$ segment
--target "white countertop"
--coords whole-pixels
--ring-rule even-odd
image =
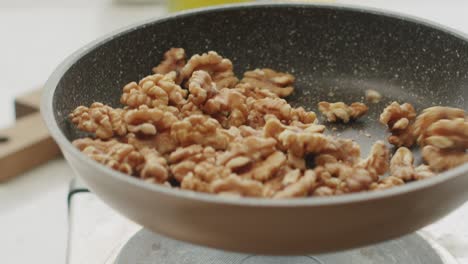
[[[0,92],[0,128],[13,122],[13,96],[40,86],[61,60],[78,48],[105,33],[123,26],[146,18],[159,16],[165,12],[164,8],[156,5],[148,6],[128,6],[116,5],[112,1],[96,0],[84,0],[80,1],[68,0],[22,0],[10,1],[0,0],[0,75],[1,79]],[[64,263],[66,234],[66,195],[69,182],[74,174],[64,160],[58,159],[4,184],[0,184],[0,263],[38,263],[59,264]],[[429,19],[445,25],[468,33],[468,21],[465,16],[468,9],[468,1],[406,1],[362,0],[341,2],[380,7]],[[468,207],[466,203],[464,208],[453,213],[442,221],[428,228],[434,234],[436,239],[440,241],[456,255],[468,258],[468,226],[458,224],[468,216]],[[440,230],[449,225],[454,234],[444,233],[443,237],[436,237]]]

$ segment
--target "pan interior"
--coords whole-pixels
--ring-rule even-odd
[[[54,94],[53,103],[55,117],[63,133],[71,140],[83,136],[67,120],[67,115],[76,107],[98,101],[118,107],[122,87],[130,81],[136,81],[151,73],[152,67],[158,64],[164,52],[171,47],[184,47],[188,55],[214,50],[232,61],[238,76],[250,69],[267,67],[292,73],[296,78],[294,94],[286,99],[294,105],[316,111],[318,101],[364,102],[364,91],[371,88],[378,91],[384,96],[379,104],[369,104],[369,114],[353,124],[330,124],[329,133],[355,139],[362,146],[364,156],[374,141],[386,138],[385,126],[378,124],[378,117],[384,107],[392,101],[412,103],[418,111],[433,105],[444,105],[468,109],[465,99],[468,95],[468,43],[455,35],[406,19],[353,9],[321,6],[275,5],[276,6],[239,7],[191,13],[149,23],[124,32],[100,42],[86,51],[68,70],[60,80]]]

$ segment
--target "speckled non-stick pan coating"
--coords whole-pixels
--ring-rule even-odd
[[[183,47],[189,55],[214,50],[233,61],[236,74],[259,67],[269,67],[296,75],[295,93],[287,99],[294,105],[316,110],[316,103],[322,100],[351,102],[362,101],[365,89],[375,89],[384,95],[383,100],[377,104],[369,104],[369,115],[350,125],[333,125],[342,136],[356,139],[361,145],[365,156],[373,142],[387,137],[386,128],[378,123],[378,115],[390,101],[409,102],[418,110],[434,105],[445,105],[467,109],[468,85],[468,41],[460,35],[415,19],[373,11],[335,6],[283,5],[238,6],[190,12],[148,22],[100,39],[74,54],[61,65],[48,81],[42,107],[45,119],[70,164],[92,189],[113,208],[149,229],[178,239],[222,249],[271,254],[289,254],[325,252],[364,245],[396,237],[416,230],[438,219],[457,207],[468,198],[468,166],[463,166],[435,178],[380,192],[354,194],[335,197],[298,199],[283,201],[252,199],[231,199],[155,186],[110,170],[86,158],[70,145],[69,141],[81,135],[67,119],[67,115],[78,105],[90,105],[94,100],[117,106],[123,85],[146,76],[161,59],[164,52],[171,47]]]

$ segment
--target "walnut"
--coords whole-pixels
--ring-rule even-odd
[[[414,129],[413,133],[417,140],[419,145],[424,145],[424,141],[427,137],[426,133],[428,133],[428,128],[437,121],[442,119],[446,119],[450,120],[458,118],[464,118],[465,114],[464,110],[456,108],[449,107],[435,106],[435,107],[426,108],[422,112],[416,119],[414,125]]]
[[[284,121],[289,121],[292,108],[284,99],[276,98],[266,98],[255,100],[257,99],[247,98],[246,102],[250,110],[248,118],[248,124],[254,128],[263,126],[265,123],[264,117],[267,115],[272,115],[276,116],[279,120]]]
[[[390,174],[395,177],[399,178],[405,181],[409,181],[414,179],[415,172],[413,164],[414,160],[413,154],[408,148],[404,147],[399,147],[393,156],[390,162]]]
[[[314,196],[331,196],[335,194],[334,190],[331,188],[327,186],[320,186],[314,190],[313,195]]]
[[[328,187],[332,189],[334,194],[339,194],[343,193],[356,192],[360,191],[367,190],[372,182],[374,182],[374,177],[370,174],[368,170],[357,166],[355,167],[347,165],[343,163],[328,163],[323,167],[317,167],[315,171],[319,177],[320,180]]]
[[[153,178],[156,182],[161,183],[166,182],[169,176],[168,171],[167,163],[165,159],[154,149],[144,148],[139,152],[143,155],[145,162],[141,171],[140,177],[144,179]]]
[[[414,173],[414,178],[415,180],[419,180],[426,179],[432,177],[436,175],[430,168],[429,166],[423,164],[415,168]]]
[[[217,179],[210,184],[211,190],[214,193],[229,192],[238,194],[242,196],[261,197],[263,196],[263,185],[257,181],[248,179],[244,179],[234,174],[233,174],[223,179]]]
[[[99,139],[83,138],[81,139],[73,140],[73,144],[81,151],[92,159],[109,167],[127,174],[133,175],[140,171],[145,161],[143,155],[131,145],[119,142],[113,139],[108,141],[103,141]]]
[[[192,115],[174,123],[171,128],[171,135],[175,141],[182,146],[187,146],[193,144],[200,144],[206,146],[211,146],[216,149],[226,149],[231,140],[230,136],[226,133],[217,120],[204,115]]]
[[[305,170],[306,168],[306,163],[304,158],[302,157],[295,156],[292,152],[288,151],[287,154],[287,164],[292,168],[296,169]]]
[[[438,148],[443,149],[458,149],[462,151],[468,148],[468,121],[462,118],[451,119],[453,120],[446,119],[440,120],[435,122],[428,127],[424,134],[423,143],[425,145],[432,145]]]
[[[441,172],[461,165],[468,162],[468,154],[463,151],[443,150],[431,145],[423,146],[422,153],[423,158],[430,168],[432,170],[436,172]]]
[[[214,51],[210,51],[201,55],[193,55],[190,59],[182,69],[180,73],[180,77],[182,80],[186,80],[190,78],[194,72],[198,70],[202,70],[208,72],[214,82],[218,88],[233,87],[237,84],[238,80],[234,75],[232,62],[230,60],[223,58]]]
[[[126,112],[124,116],[125,123],[127,124],[128,131],[134,133],[140,133],[144,135],[155,135],[157,131],[163,131],[168,129],[179,119],[170,112],[161,110],[157,108],[149,108],[145,105],[140,105],[137,109],[133,109]]]
[[[274,93],[267,89],[264,89],[257,87],[254,86],[249,83],[240,83],[233,89],[239,92],[245,96],[248,97],[255,99],[272,98],[278,98],[278,95]]]
[[[384,142],[379,140],[379,141],[375,142],[370,151],[369,156],[365,159],[359,162],[358,167],[366,169],[374,179],[378,178],[378,175],[382,175],[388,170],[389,166],[389,151],[387,147]]]
[[[163,74],[154,74],[144,78],[137,84],[136,82],[132,82],[124,86],[122,95],[120,100],[122,104],[135,108],[141,105],[146,105],[152,108],[155,107],[159,107],[171,104],[172,105],[180,105],[186,102],[187,91],[183,89],[175,83],[171,74],[161,75]]]
[[[305,124],[310,124],[315,122],[316,120],[316,114],[312,111],[306,111],[303,107],[299,107],[297,108],[293,108],[291,109],[290,118],[290,125],[292,125],[296,122],[299,122]]]
[[[387,125],[392,134],[388,139],[390,143],[398,147],[403,146],[409,147],[413,145],[415,139],[413,135],[413,122],[416,116],[416,112],[412,105],[408,103],[401,104],[394,102],[387,106],[384,110],[380,116],[380,123]]]
[[[179,118],[182,119],[188,117],[192,115],[203,115],[203,111],[196,105],[192,102],[188,102],[185,104],[180,106],[179,109]]]
[[[328,122],[336,122],[339,120],[344,121],[342,122],[347,123],[351,120],[354,120],[359,118],[367,113],[368,108],[365,104],[356,102],[351,104],[350,106],[342,102],[331,103],[322,101],[318,105],[319,110],[322,114],[326,116]]]
[[[217,159],[217,164],[226,166],[236,173],[240,175],[244,178],[249,178],[261,181],[265,181],[273,177],[278,170],[286,163],[286,157],[282,152],[275,150],[276,139],[251,136],[231,143],[227,151],[219,155]]]
[[[164,53],[164,58],[162,62],[157,66],[152,69],[154,73],[159,74],[166,74],[174,71],[176,74],[178,82],[176,83],[180,84],[180,73],[181,69],[185,66],[186,61],[186,57],[185,50],[182,48],[172,48],[170,49]]]
[[[253,161],[259,160],[265,158],[276,151],[276,140],[270,138],[266,138],[255,136],[251,136],[240,139],[240,141],[235,141],[230,143],[227,151],[220,154],[217,158],[217,163],[221,165],[225,165],[231,160],[237,157],[243,156],[248,158]]]
[[[336,150],[336,146],[334,145],[331,137],[319,133],[297,132],[289,130],[286,130],[279,134],[278,138],[283,147],[290,150],[292,154],[298,157],[302,157],[308,153],[320,153],[326,151],[332,151]]]
[[[241,137],[257,136],[259,137],[263,135],[263,131],[259,129],[255,129],[249,126],[241,125],[243,126],[239,126],[238,128],[241,135]]]
[[[272,178],[286,162],[286,157],[284,153],[280,151],[275,151],[263,160],[258,160],[254,163],[252,165],[249,171],[240,174],[243,178],[247,178],[252,179],[263,182]]]
[[[215,84],[212,80],[209,74],[205,71],[198,70],[200,71],[194,71],[187,83],[189,91],[190,91],[189,100],[191,102],[198,106],[204,104],[207,99],[212,97],[218,93],[218,91]]]
[[[382,95],[378,92],[372,89],[369,89],[365,91],[365,97],[368,102],[373,103],[377,103],[381,101]]]
[[[294,90],[292,86],[295,79],[293,75],[286,73],[281,72],[277,72],[271,69],[266,68],[262,69],[256,69],[252,71],[248,71],[244,73],[244,78],[240,81],[243,83],[247,83],[255,87],[268,90],[280,97],[285,97],[290,95]]]
[[[86,132],[95,133],[98,138],[104,139],[108,139],[115,135],[116,136],[124,136],[127,132],[127,127],[122,117],[124,113],[124,109],[115,109],[109,106],[96,102],[89,107],[81,106],[77,107],[69,116],[72,122],[77,125],[77,128]]]
[[[281,168],[277,175],[269,180],[265,181],[263,184],[263,192],[262,196],[264,197],[268,197],[268,198],[272,197],[278,192],[284,189],[283,181],[286,172],[282,170],[286,167],[282,167],[284,168]]]
[[[307,170],[302,177],[290,184],[282,190],[276,193],[273,197],[276,198],[286,198],[301,197],[306,196],[313,191],[317,184],[317,178],[315,172],[312,170]]]
[[[287,186],[291,184],[296,183],[301,177],[301,170],[299,169],[289,169],[289,171],[287,172],[282,172],[285,173],[283,178],[282,176],[282,178],[281,182],[283,186]]]
[[[127,143],[132,145],[136,148],[140,150],[144,148],[153,148],[162,154],[166,154],[174,151],[177,147],[177,142],[174,141],[170,135],[170,131],[163,131],[165,132],[158,133],[154,136],[137,136],[136,134],[132,133],[127,134],[125,139]]]
[[[222,126],[227,128],[233,126],[237,127],[242,125],[246,123],[249,112],[249,110],[245,102],[246,97],[234,89],[222,88],[218,94],[208,100],[203,107],[204,112],[213,116],[218,117],[218,121],[222,124]]]
[[[330,139],[330,144],[334,147],[327,148],[320,152],[320,155],[316,156],[316,162],[324,164],[327,163],[334,162],[334,160],[342,162],[351,165],[353,165],[360,161],[360,147],[357,143],[350,139],[336,138]]]
[[[325,126],[312,123],[305,124],[298,122],[293,122],[289,125],[284,125],[276,116],[272,115],[266,115],[265,118],[266,122],[263,128],[263,135],[266,137],[272,137],[278,139],[279,135],[286,130],[294,132],[315,133],[323,133],[325,129]]]
[[[371,184],[369,189],[372,190],[379,190],[391,188],[395,186],[403,185],[405,183],[401,178],[393,176],[389,176]]]
[[[200,145],[191,145],[191,146],[180,148],[173,152],[169,156],[170,170],[175,179],[181,182],[183,178],[187,176],[190,173],[194,174],[195,177],[205,181],[209,179],[202,174],[210,173],[210,171],[200,171],[198,168],[195,172],[197,166],[201,165],[203,162],[214,164],[215,162],[216,151],[211,147],[204,147]],[[201,166],[207,166],[205,163]]]
[[[202,192],[211,193],[211,187],[209,183],[205,182],[199,178],[195,177],[193,173],[189,173],[182,179],[181,184],[181,188],[186,190],[190,190],[198,192]]]
[[[250,110],[248,118],[248,124],[253,127],[262,127],[265,123],[265,116],[273,115],[281,121],[289,124],[294,121],[298,121],[305,124],[312,123],[316,120],[316,116],[314,112],[308,112],[301,108],[292,108],[284,99],[276,98],[270,98],[265,98],[256,100],[252,98],[247,98],[246,103]]]
[[[338,163],[338,159],[334,156],[329,154],[319,154],[321,155],[317,155],[314,160],[316,166],[324,166],[329,163]]]
[[[175,150],[177,148],[178,144],[174,138],[171,135],[170,131],[164,131],[166,132],[159,133],[155,136],[154,137],[154,144],[155,148],[158,152],[162,154],[166,154],[171,152]]]

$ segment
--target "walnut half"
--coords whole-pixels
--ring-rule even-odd
[[[416,112],[413,106],[409,103],[405,103],[401,105],[397,102],[393,102],[385,108],[380,116],[380,123],[386,125],[392,134],[388,139],[389,143],[399,147],[402,146],[410,147],[414,144],[415,138],[413,134],[413,122],[416,116]]]
[[[350,120],[354,120],[359,118],[367,113],[368,108],[365,104],[357,102],[353,103],[349,106],[342,102],[331,103],[323,101],[318,103],[318,107],[320,112],[326,117],[329,122],[336,122],[340,120],[344,122],[344,123],[348,123]]]

